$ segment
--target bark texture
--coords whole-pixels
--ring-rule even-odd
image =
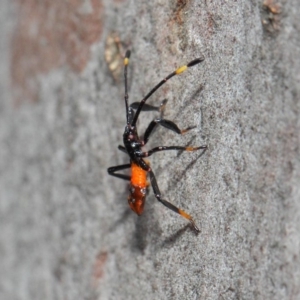
[[[0,299],[40,299],[292,299],[300,298],[300,80],[300,2],[296,0],[184,1],[78,0],[23,0],[0,2],[1,41],[0,72],[0,257]],[[125,121],[122,55],[126,48],[132,49],[129,74],[130,102],[138,101],[161,79],[175,68],[203,54],[205,61],[167,83],[148,102],[154,104],[167,97],[168,101],[164,116],[176,122],[182,129],[194,124],[197,128],[181,137],[160,127],[153,135],[149,147],[164,145],[209,145],[206,153],[162,153],[151,156],[151,163],[164,197],[193,215],[202,232],[196,236],[185,221],[158,203],[150,190],[144,213],[140,218],[128,209],[126,182],[108,176],[106,170],[109,166],[127,163],[129,158],[116,147],[121,143]],[[141,134],[155,113],[143,113],[139,126]]]

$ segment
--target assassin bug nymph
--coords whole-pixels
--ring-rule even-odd
[[[132,103],[129,107],[128,102],[128,94],[127,71],[131,51],[127,50],[124,61],[125,98],[126,116],[127,122],[123,136],[124,146],[119,145],[118,149],[129,155],[130,163],[122,165],[115,166],[108,168],[108,173],[113,176],[130,181],[128,201],[130,208],[140,216],[143,212],[147,188],[149,184],[147,181],[147,175],[149,174],[152,187],[156,198],[160,202],[168,208],[177,213],[189,221],[197,233],[200,231],[196,225],[192,217],[184,211],[178,208],[169,202],[163,199],[154,174],[150,165],[144,158],[149,156],[157,152],[169,150],[194,151],[202,149],[204,152],[208,147],[205,145],[198,147],[166,146],[156,147],[144,153],[142,147],[146,145],[152,132],[158,124],[178,134],[182,134],[196,127],[194,126],[180,130],[176,124],[169,120],[158,118],[154,119],[149,125],[144,134],[143,138],[140,138],[137,131],[136,124],[141,111],[161,111],[168,100],[164,100],[159,107],[146,104],[146,100],[157,90],[172,77],[181,74],[188,68],[197,65],[205,59],[201,58],[193,60],[186,65],[180,67],[163,79],[139,102]],[[131,176],[115,172],[131,168]]]

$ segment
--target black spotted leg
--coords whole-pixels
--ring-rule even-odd
[[[190,222],[194,229],[197,233],[201,231],[200,230],[196,225],[192,217],[184,211],[178,208],[171,203],[163,199],[160,191],[154,174],[152,170],[151,169],[147,172],[149,172],[151,184],[156,198],[160,202],[165,206],[176,213],[180,215],[186,219]]]
[[[123,174],[115,173],[118,171],[130,168],[131,166],[131,164],[123,164],[125,165],[120,165],[111,167],[106,170],[108,171],[109,175],[114,176],[118,178],[119,178],[130,181],[131,180],[131,176]]]

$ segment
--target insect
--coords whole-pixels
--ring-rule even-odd
[[[140,216],[143,212],[145,203],[147,187],[150,185],[147,180],[147,175],[149,175],[154,194],[158,201],[168,208],[177,213],[189,221],[196,232],[200,231],[191,216],[183,210],[178,208],[171,203],[163,199],[154,174],[148,161],[143,158],[148,157],[157,152],[170,150],[193,151],[202,149],[204,152],[208,147],[205,145],[197,147],[167,146],[156,147],[148,151],[144,152],[142,147],[146,145],[151,134],[157,125],[159,125],[178,134],[183,134],[196,127],[193,126],[180,130],[176,124],[169,120],[162,118],[157,118],[150,122],[142,138],[139,137],[136,125],[141,111],[161,111],[166,104],[167,100],[163,101],[160,106],[153,106],[146,103],[147,99],[172,77],[181,74],[189,68],[198,64],[204,60],[204,58],[198,58],[190,62],[186,65],[180,67],[163,79],[154,87],[150,91],[140,102],[135,102],[129,105],[128,100],[128,94],[127,71],[131,52],[128,50],[125,55],[124,62],[125,99],[126,117],[126,124],[123,139],[124,146],[119,145],[118,149],[122,151],[128,155],[130,159],[130,163],[122,165],[115,166],[108,168],[108,173],[115,177],[130,181],[129,190],[128,203],[131,209]],[[117,172],[126,169],[131,169],[131,175],[121,174]]]

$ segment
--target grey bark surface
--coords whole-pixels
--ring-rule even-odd
[[[84,69],[78,74],[63,65],[39,75],[37,102],[14,105],[10,77],[11,38],[16,25],[16,6],[7,1],[1,1],[0,114],[0,299],[281,299],[300,299],[300,293],[300,117],[300,1],[281,1],[280,15],[264,11],[262,1],[188,1],[184,4],[159,1],[104,1],[103,30],[101,38],[90,47],[91,56]],[[113,32],[118,33],[124,49],[132,48],[129,77],[130,102],[138,101],[161,79],[175,68],[199,56],[205,56],[204,62],[170,81],[148,101],[153,104],[168,98],[165,117],[176,122],[182,128],[195,124],[197,128],[181,137],[160,127],[152,136],[150,146],[169,145],[209,145],[205,154],[168,152],[154,155],[150,160],[164,198],[192,214],[202,232],[196,236],[186,221],[161,205],[155,198],[150,188],[144,214],[139,218],[127,206],[127,183],[107,175],[107,167],[128,162],[128,158],[116,148],[121,143],[125,120],[123,80],[114,80],[105,61],[105,39]],[[141,133],[154,114],[143,113],[139,125]]]

